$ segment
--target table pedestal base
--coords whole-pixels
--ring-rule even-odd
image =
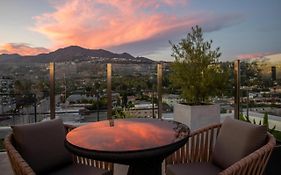
[[[147,161],[147,163],[145,162],[140,163],[136,164],[131,164],[129,167],[128,174],[126,175],[162,175],[162,161],[158,162],[153,162]]]

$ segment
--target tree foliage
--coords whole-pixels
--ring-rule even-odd
[[[212,50],[212,40],[208,41],[204,41],[202,29],[197,26],[196,27],[192,27],[192,31],[184,38],[177,44],[173,44],[170,42],[172,46],[172,55],[175,59],[171,67],[171,74],[170,79],[173,86],[180,89],[183,97],[187,103],[200,104],[208,101],[210,96],[214,96],[219,94],[226,84],[228,75],[221,67],[218,61],[218,59],[221,55],[219,48]]]
[[[261,68],[256,61],[251,62],[243,61],[240,63],[241,79],[241,85],[244,86],[261,86],[262,84],[262,79]]]

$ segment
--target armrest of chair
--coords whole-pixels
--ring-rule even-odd
[[[219,175],[262,175],[267,164],[269,158],[276,143],[275,139],[272,135],[268,133],[268,139],[266,144],[257,150],[240,160],[235,163],[226,169],[219,173]]]
[[[202,162],[206,162],[210,161],[211,156],[215,142],[221,126],[221,124],[214,124],[207,127],[199,129],[191,133],[189,137],[188,142],[182,147],[178,150],[172,154],[165,160],[167,165],[168,164],[179,164],[183,163]]]
[[[31,167],[29,165],[22,157],[13,145],[13,135],[11,134],[7,136],[6,137],[4,140],[4,145],[8,155],[12,168],[15,174],[20,175],[35,175],[35,173]]]
[[[72,129],[76,128],[76,126],[68,124],[64,124],[64,125],[66,132],[67,133],[71,131]]]
[[[113,171],[113,163],[101,161],[96,160],[92,159],[79,156],[75,155],[73,155],[73,161],[78,164],[82,164],[95,167],[103,169],[110,171],[114,172]],[[64,124],[66,131],[66,133],[70,132],[72,129],[76,128],[76,126],[67,124]]]

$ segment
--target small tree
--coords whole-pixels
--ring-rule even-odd
[[[255,85],[262,86],[262,72],[261,65],[258,64],[257,61],[247,62],[249,61],[243,61],[240,63],[240,67],[241,73],[240,71],[241,77],[241,85],[246,86],[253,86]]]
[[[219,47],[213,50],[211,49],[212,41],[204,41],[203,36],[202,29],[198,26],[192,27],[192,31],[184,38],[177,44],[173,44],[170,42],[172,46],[172,55],[176,60],[172,63],[170,79],[172,84],[175,88],[180,88],[182,94],[181,94],[186,103],[197,104],[201,104],[209,101],[209,97],[213,96],[218,95],[225,86],[228,76],[224,70],[221,67],[218,60],[221,54],[219,51]]]

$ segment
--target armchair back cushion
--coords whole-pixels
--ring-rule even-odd
[[[234,163],[251,153],[265,144],[267,136],[267,128],[264,126],[257,125],[237,120],[230,118],[226,118],[223,123],[216,142],[212,157],[212,162],[216,165],[223,169],[225,169]]]
[[[37,123],[31,124],[12,126],[15,143],[15,147],[26,161],[32,168],[37,174],[44,173],[65,165],[72,162],[71,155],[67,151],[64,146],[65,134],[65,129],[61,119],[54,119],[54,120]]]

